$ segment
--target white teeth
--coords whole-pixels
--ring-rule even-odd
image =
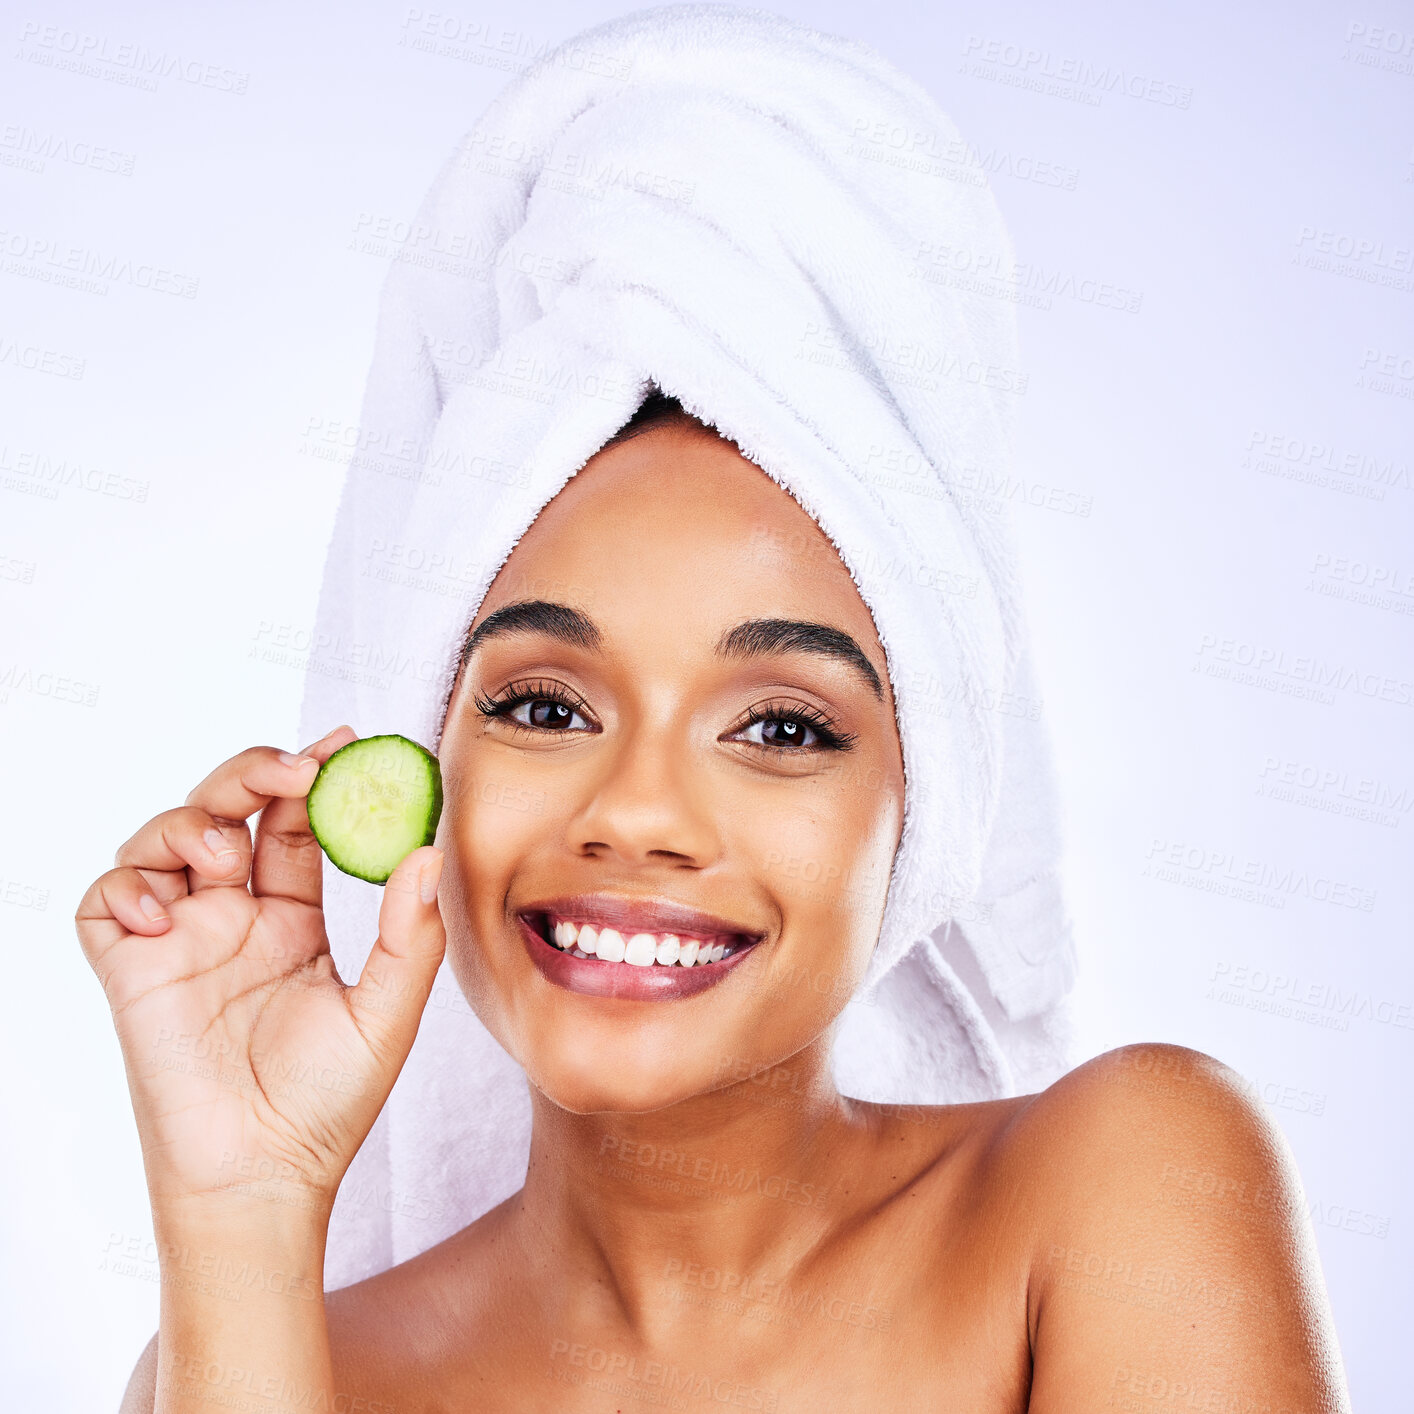
[[[652,966],[655,961],[657,940],[654,934],[638,933],[628,939],[625,947],[623,960],[628,964],[636,966]]]
[[[611,928],[600,929],[589,923],[578,924],[569,919],[555,919],[549,929],[550,939],[556,947],[578,958],[596,957],[608,962],[620,962],[639,967],[656,965],[685,967],[700,966],[718,962],[740,950],[736,941],[724,942],[717,939],[684,938],[676,934],[634,933],[626,939],[618,930]]]
[[[597,956],[606,961],[615,962],[623,962],[625,955],[625,943],[621,934],[616,929],[606,928],[599,932],[597,951]]]

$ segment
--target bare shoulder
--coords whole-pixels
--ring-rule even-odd
[[[1002,1137],[1010,1158],[1039,1157],[1043,1148],[1066,1160],[1065,1177],[1084,1185],[1100,1184],[1108,1191],[1148,1176],[1155,1155],[1162,1155],[1159,1184],[1179,1183],[1173,1161],[1191,1159],[1240,1167],[1243,1173],[1223,1177],[1278,1180],[1287,1175],[1288,1156],[1284,1140],[1238,1074],[1216,1058],[1175,1044],[1155,1043],[1126,1046],[1101,1054],[1070,1071],[1044,1091],[1023,1098],[1010,1113]]]
[[[1090,1060],[1012,1110],[995,1144],[995,1167],[1006,1188],[1019,1196],[1030,1246],[1028,1308],[1034,1366],[1031,1411],[1048,1414],[1106,1406],[1147,1410],[1156,1399],[1184,1399],[1199,1408],[1257,1408],[1339,1414],[1349,1409],[1338,1347],[1300,1180],[1286,1140],[1235,1071],[1209,1055],[1172,1044],[1126,1045]]]
[[[511,1199],[417,1256],[370,1278],[329,1293],[326,1300],[332,1359],[341,1390],[365,1402],[352,1406],[374,1414],[444,1414],[446,1387],[478,1363],[476,1351],[495,1349],[494,1315],[500,1283],[507,1275],[503,1218]]]

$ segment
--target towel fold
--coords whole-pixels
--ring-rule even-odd
[[[1006,511],[971,489],[1007,472],[1020,374],[1012,305],[929,278],[946,248],[1009,267],[1011,247],[990,189],[927,155],[962,147],[956,129],[925,91],[867,47],[752,8],[679,4],[629,14],[572,38],[507,85],[440,171],[387,278],[359,433],[329,548],[301,715],[304,740],[347,720],[362,734],[402,732],[436,751],[462,641],[492,579],[540,511],[657,386],[718,430],[800,502],[834,544],[873,617],[891,674],[906,777],[903,831],[865,990],[844,1009],[833,1054],[844,1091],[870,1099],[946,1101],[1002,1095],[1047,1084],[1070,1064],[1066,1001],[1076,961],[1060,883],[1060,840],[1047,734],[1032,673]],[[524,1075],[472,1015],[445,964],[407,1064],[341,1190],[330,1229],[328,1283],[336,1287],[411,1256],[483,1213],[520,1186],[528,1148],[529,1106]],[[334,958],[345,978],[356,977],[375,935],[379,890],[325,869]]]

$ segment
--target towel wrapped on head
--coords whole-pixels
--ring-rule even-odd
[[[387,277],[358,439],[330,543],[301,720],[305,740],[348,720],[360,733],[402,732],[436,751],[463,640],[489,585],[537,514],[658,388],[728,439],[801,504],[833,544],[871,613],[887,658],[906,775],[904,818],[878,944],[862,994],[844,1009],[832,1056],[842,1091],[868,1099],[944,1102],[1014,1094],[1045,1085],[1069,1067],[1066,1001],[1076,962],[1060,885],[1057,810],[1044,723],[1032,675],[1006,511],[979,490],[1007,475],[1015,401],[1022,391],[1012,305],[948,282],[946,252],[1007,269],[1010,244],[990,189],[937,155],[964,147],[932,97],[867,47],[752,8],[677,4],[633,13],[575,36],[508,83],[440,171]],[[524,1076],[469,1010],[445,962],[406,1067],[342,1186],[330,1226],[328,1284],[336,1287],[411,1257],[509,1196],[524,1179],[530,1112]],[[377,931],[378,889],[326,869],[326,912],[340,975],[356,978]]]

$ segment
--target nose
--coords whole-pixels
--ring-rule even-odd
[[[610,853],[628,865],[640,866],[666,862],[705,868],[720,855],[721,839],[707,775],[686,741],[680,725],[639,726],[625,727],[619,740],[604,753],[597,774],[586,784],[584,801],[570,822],[568,843],[577,853]]]

